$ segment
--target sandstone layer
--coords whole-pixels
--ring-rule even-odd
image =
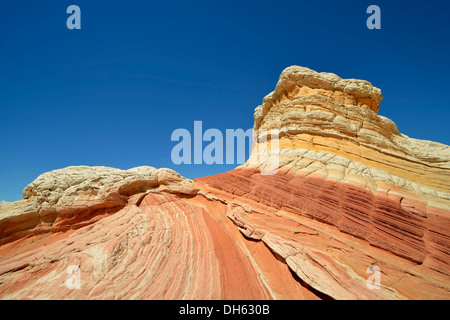
[[[171,170],[140,167],[124,171],[105,167],[70,167],[43,174],[23,190],[23,199],[17,202],[0,204],[0,299],[431,299],[450,299],[450,147],[438,143],[413,139],[401,134],[392,121],[377,114],[382,100],[381,91],[366,81],[342,78],[330,73],[318,73],[307,68],[293,66],[284,70],[275,88],[254,111],[254,146],[249,162],[231,171],[190,181]],[[81,278],[81,289],[70,289],[67,284],[69,266],[78,266]],[[380,271],[379,287],[371,287],[367,281],[376,269]],[[278,167],[272,174],[264,173],[264,168],[271,165],[274,158]],[[270,131],[279,133],[277,137],[266,135]]]
[[[313,299],[318,298],[294,279],[287,268],[273,257],[261,243],[247,243],[226,216],[227,205],[210,201],[199,195],[191,180],[187,180],[171,170],[140,167],[125,171],[102,167],[70,167],[43,174],[25,188],[23,201],[1,205],[0,232],[1,236],[0,255],[0,298],[5,299],[270,299],[274,298]],[[71,289],[67,282],[71,275],[69,266],[77,266],[80,271],[80,289]],[[268,285],[255,259],[268,262],[262,265],[272,277],[273,287]]]

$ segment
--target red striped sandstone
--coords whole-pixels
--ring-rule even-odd
[[[333,74],[316,72],[306,68],[290,67],[283,72],[275,89],[255,111],[255,133],[261,136],[266,129],[280,130],[280,169],[276,175],[261,175],[256,145],[249,162],[230,172],[189,181],[170,170],[141,167],[125,171],[102,167],[72,167],[43,174],[24,190],[24,199],[15,203],[0,204],[0,298],[7,299],[287,299],[450,299],[450,148],[442,144],[412,139],[400,134],[393,122],[377,114],[382,99],[380,90],[361,80],[344,80]],[[65,286],[68,265],[81,266],[81,290],[71,290]],[[375,264],[381,269],[381,289],[370,290],[366,284],[367,268]]]

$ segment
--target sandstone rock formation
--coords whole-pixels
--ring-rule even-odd
[[[413,139],[401,134],[392,121],[377,114],[382,100],[381,92],[366,81],[352,79],[346,80],[329,73],[318,73],[307,68],[293,66],[284,70],[276,87],[255,110],[255,142],[252,154],[247,163],[231,171],[190,181],[171,170],[140,167],[125,171],[103,167],[70,167],[43,174],[23,190],[24,198],[16,203],[0,203],[0,299],[378,299],[450,299],[450,147],[438,143]],[[278,172],[272,175],[260,174],[268,155],[259,138],[271,130],[279,131],[278,148],[268,150],[279,162]],[[66,286],[67,268],[72,265],[80,267],[81,289],[70,289]],[[380,270],[380,288],[369,288],[367,281],[374,267]]]

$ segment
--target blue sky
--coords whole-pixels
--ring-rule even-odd
[[[305,66],[320,72],[333,72],[344,78],[356,78],[368,80],[381,89],[384,97],[379,113],[394,120],[402,133],[412,137],[450,144],[449,124],[450,118],[450,42],[449,3],[442,1],[331,1],[136,1],[43,0],[39,1],[1,0],[0,9],[0,200],[14,201],[20,199],[23,188],[44,172],[72,165],[102,165],[125,169],[142,165],[171,168],[190,178],[231,170],[235,165],[174,165],[170,159],[171,150],[176,143],[170,141],[172,131],[178,128],[192,129],[194,120],[202,120],[204,128],[252,128],[254,109],[274,87],[282,70],[291,65]],[[381,7],[381,30],[367,30],[366,25],[366,9],[371,3]],[[81,30],[68,30],[66,26],[66,9],[73,3],[81,8]]]

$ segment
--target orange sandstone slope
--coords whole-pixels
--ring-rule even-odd
[[[438,143],[413,139],[401,134],[392,121],[377,114],[382,99],[380,90],[365,81],[340,78],[336,75],[294,66],[284,70],[276,87],[255,110],[255,138],[261,138],[271,129],[279,132],[278,149],[267,150],[279,161],[278,173],[271,175],[260,174],[267,165],[263,160],[268,153],[256,139],[250,161],[232,171],[191,181],[168,169],[140,167],[124,171],[105,167],[70,167],[43,174],[23,190],[23,199],[17,202],[0,204],[0,299],[355,299],[450,299],[450,147]],[[75,279],[68,272],[69,265],[79,268],[79,289],[71,289],[68,281]],[[369,270],[380,270],[379,287],[368,286]]]

